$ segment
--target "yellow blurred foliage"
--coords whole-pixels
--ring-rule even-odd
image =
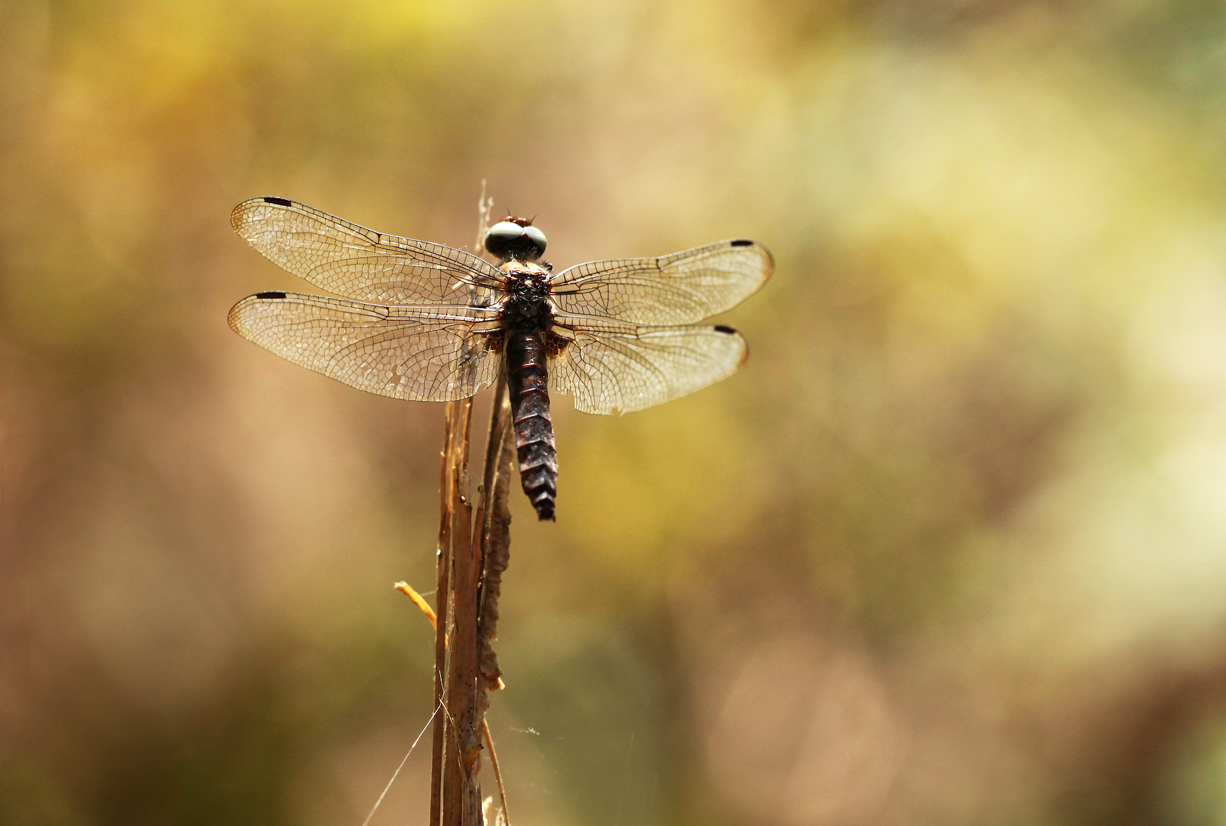
[[[392,582],[433,583],[442,408],[365,396],[250,347],[225,326],[228,307],[259,289],[311,289],[267,262],[229,230],[229,209],[252,195],[289,196],[380,231],[471,246],[482,180],[501,210],[537,216],[556,267],[602,258],[664,254],[721,238],[754,237],[775,252],[778,272],[762,292],[721,319],[746,333],[752,357],[738,376],[686,399],[620,418],[584,416],[555,394],[560,475],[557,524],[539,524],[517,494],[498,651],[508,682],[489,715],[517,820],[541,824],[1226,823],[1226,516],[1226,8],[1212,2],[1001,0],[693,0],[594,2],[61,2],[11,0],[0,25],[0,823],[360,823],[431,711],[432,636]],[[375,822],[424,818],[429,757],[412,755]]]

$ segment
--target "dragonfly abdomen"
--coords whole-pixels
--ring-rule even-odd
[[[557,479],[556,453],[547,386],[546,350],[542,336],[537,330],[511,330],[506,337],[506,365],[522,486],[541,520],[554,520]]]

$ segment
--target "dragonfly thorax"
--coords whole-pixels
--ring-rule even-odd
[[[510,277],[507,286],[508,297],[502,308],[503,328],[538,331],[547,330],[552,319],[552,309],[547,298],[548,289],[542,273],[534,269],[514,269],[509,273]]]

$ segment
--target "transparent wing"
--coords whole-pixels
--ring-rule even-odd
[[[584,263],[561,272],[550,281],[551,295],[559,309],[566,313],[613,318],[635,324],[666,325],[693,323],[729,309],[760,288],[773,272],[773,258],[765,247],[748,240],[730,240],[699,247],[658,258],[626,259]]]
[[[496,311],[470,307],[386,307],[336,298],[291,293],[271,292],[249,296],[234,306],[227,317],[232,328],[245,338],[297,364],[362,390],[396,398],[423,401],[447,401],[470,396],[495,380],[501,359],[487,347],[491,334],[499,331]]]
[[[505,278],[494,266],[472,254],[442,245],[375,232],[305,205],[282,198],[253,198],[236,206],[231,215],[232,228],[262,254],[286,270],[330,292],[363,301],[391,304],[489,304]]]
[[[554,329],[560,334],[574,337],[549,363],[550,382],[553,387],[574,397],[575,407],[583,412],[609,414],[636,411],[686,395],[729,376],[743,365],[747,357],[747,343],[736,330],[722,325],[640,326],[603,318],[558,316]]]

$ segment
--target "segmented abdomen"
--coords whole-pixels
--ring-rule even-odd
[[[556,454],[547,389],[546,351],[540,333],[511,330],[507,337],[506,348],[507,375],[523,490],[535,508],[541,520],[554,520],[557,474]]]

